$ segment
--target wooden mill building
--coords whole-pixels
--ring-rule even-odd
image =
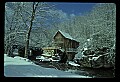
[[[53,37],[53,44],[55,47],[59,47],[61,51],[62,49],[63,53],[65,50],[67,57],[68,55],[68,60],[72,60],[77,52],[77,48],[79,47],[79,42],[71,37],[68,33],[63,32],[59,30],[58,30]]]

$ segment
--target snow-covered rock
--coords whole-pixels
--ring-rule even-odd
[[[83,55],[81,52],[79,52],[76,54],[75,55],[74,59],[81,59]]]
[[[74,66],[79,66],[81,65],[74,63],[76,62],[70,61],[68,61],[68,64]]]
[[[96,61],[103,55],[100,55],[96,57],[89,58],[89,62],[91,60]]]

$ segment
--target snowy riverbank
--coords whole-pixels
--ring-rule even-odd
[[[13,58],[12,57],[8,57],[5,53],[4,58],[4,76],[7,77],[51,77],[55,78],[53,77],[60,78],[91,78],[91,77],[80,75],[74,74],[67,72],[66,72],[52,68],[46,68],[39,66],[35,64],[29,60],[25,58],[19,57],[18,56]]]

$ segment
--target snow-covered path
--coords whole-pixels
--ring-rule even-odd
[[[6,55],[4,55],[4,76],[7,77],[50,77],[65,78],[91,78],[89,77],[80,75],[74,74],[67,72],[62,71],[52,68],[45,68],[37,65],[31,62],[24,58],[18,57],[13,57],[15,58],[9,57]]]

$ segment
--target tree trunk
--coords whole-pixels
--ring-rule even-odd
[[[34,1],[33,3],[33,10],[30,23],[30,26],[27,33],[26,37],[26,41],[25,52],[25,56],[23,57],[27,58],[28,57],[29,45],[29,40],[32,27],[33,21],[35,16],[35,12],[39,2],[38,1],[36,5]]]
[[[29,36],[27,33],[26,40],[25,52],[25,56],[23,57],[27,58],[28,57],[28,53],[29,43]]]

